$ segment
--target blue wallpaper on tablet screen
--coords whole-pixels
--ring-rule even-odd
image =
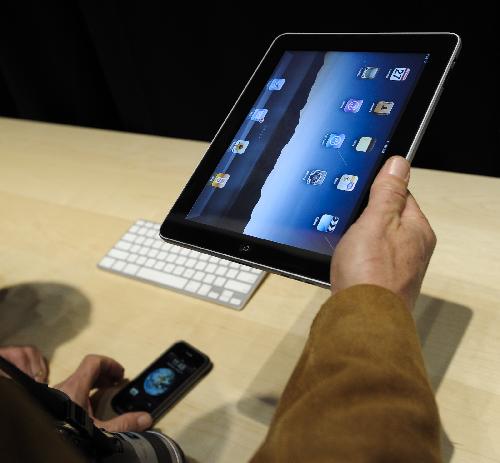
[[[190,220],[323,254],[330,255],[347,225],[401,115],[429,56],[425,54],[413,53],[339,52],[289,51],[284,54],[225,153],[187,216]]]

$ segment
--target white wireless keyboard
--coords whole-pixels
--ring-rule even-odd
[[[159,238],[159,224],[144,220],[137,220],[99,263],[98,267],[121,275],[168,288],[192,296],[220,304],[234,309],[241,310],[266,274],[262,271],[251,267],[165,242]]]

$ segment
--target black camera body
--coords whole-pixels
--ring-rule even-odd
[[[92,419],[85,410],[75,403],[64,393],[45,384],[38,383],[9,362],[0,355],[0,369],[8,375],[11,379],[24,388],[35,401],[53,420],[54,426],[58,433],[88,461],[94,463],[185,463],[185,457],[177,443],[167,436],[157,431],[111,433],[96,427]]]

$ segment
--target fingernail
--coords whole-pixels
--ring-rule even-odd
[[[410,171],[410,165],[405,159],[400,156],[394,156],[390,162],[389,169],[389,174],[399,177],[406,181],[410,180],[409,179]]]
[[[148,414],[143,414],[139,416],[137,420],[137,423],[139,427],[145,429],[151,427],[152,423],[152,419],[150,415]]]

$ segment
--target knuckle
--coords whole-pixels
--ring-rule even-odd
[[[393,179],[381,180],[372,184],[371,192],[375,194],[384,193],[389,193],[390,195],[394,195],[406,201],[407,197],[407,189],[403,183],[398,182],[398,179]]]
[[[26,345],[24,349],[26,353],[26,354],[31,355],[35,355],[38,351],[38,350],[35,346],[31,345]]]
[[[434,249],[437,243],[437,238],[436,234],[433,229],[429,226],[428,235],[428,241],[433,250]]]
[[[22,361],[23,361],[28,359],[28,356],[26,352],[23,348],[15,348],[12,352],[12,357],[17,360]]]

